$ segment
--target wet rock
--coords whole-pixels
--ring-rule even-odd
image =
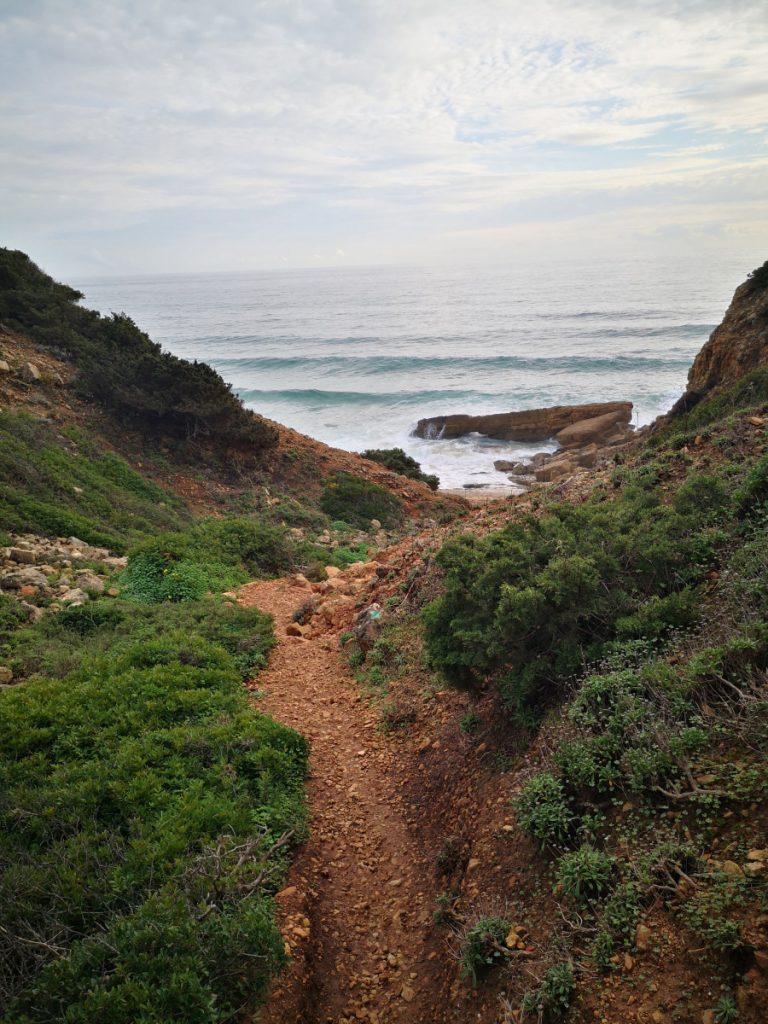
[[[575,423],[604,416],[613,416],[612,423],[621,422],[629,423],[632,411],[632,402],[609,402],[569,406],[560,406],[479,416],[460,414],[426,418],[418,421],[414,432],[416,436],[428,438],[454,438],[474,433],[505,440],[528,441],[544,441],[554,436]]]

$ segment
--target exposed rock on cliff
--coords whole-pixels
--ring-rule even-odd
[[[723,321],[715,330],[694,361],[689,372],[686,391],[671,410],[671,415],[684,412],[692,408],[704,397],[715,389],[733,382],[751,371],[768,364],[768,261],[750,274],[748,279],[737,289]]]
[[[553,437],[574,424],[599,418],[604,421],[606,433],[614,433],[618,425],[627,425],[631,418],[632,402],[609,402],[569,406],[561,406],[479,416],[458,414],[422,419],[417,423],[414,433],[422,438],[454,438],[474,433],[503,440],[520,441],[543,441]],[[579,440],[576,444],[588,443]]]

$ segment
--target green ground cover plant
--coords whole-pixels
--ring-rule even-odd
[[[521,1006],[523,1019],[551,1022],[564,1018],[568,1012],[575,988],[575,978],[573,966],[570,962],[563,962],[555,965],[547,971],[539,987],[524,996]]]
[[[40,673],[0,696],[0,1015],[9,1024],[64,1021],[164,1024],[171,1018],[210,1024],[228,1019],[257,997],[283,960],[282,940],[274,924],[271,897],[284,872],[288,847],[305,829],[303,790],[308,745],[300,736],[252,709],[241,681],[263,665],[274,638],[269,618],[256,610],[212,598],[163,606],[102,599],[15,630],[6,622],[5,645],[24,672]]]
[[[29,415],[0,410],[0,479],[4,482],[0,494],[0,529],[9,532],[32,532],[57,536],[76,536],[86,542],[121,553],[129,546],[159,531],[178,529],[190,522],[191,517],[180,501],[134,471],[124,460],[90,443],[80,431],[71,430],[69,437],[57,436],[51,427]]]
[[[598,493],[580,505],[550,503],[541,516],[529,515],[488,536],[462,535],[444,545],[436,558],[444,573],[444,591],[424,612],[426,646],[433,665],[456,685],[473,687],[494,678],[508,707],[523,721],[531,721],[562,694],[572,678],[605,655],[616,640],[662,640],[673,632],[693,625],[702,583],[728,541],[729,494],[724,480],[713,474],[691,474],[670,501],[663,501],[656,470],[644,466],[625,473],[614,499]]]
[[[253,518],[240,517],[199,522],[185,531],[161,534],[143,542],[130,552],[128,565],[123,577],[126,593],[135,600],[144,603],[172,602],[198,599],[211,590],[223,590],[257,576],[275,575],[292,569],[295,554],[284,529]]]
[[[398,498],[386,489],[353,474],[341,472],[336,474],[326,482],[321,499],[321,509],[334,520],[340,520],[363,530],[369,529],[372,518],[379,520],[385,528],[394,528],[402,522],[404,515],[402,504]]]

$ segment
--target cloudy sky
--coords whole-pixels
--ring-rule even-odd
[[[711,245],[765,259],[768,240],[768,0],[216,0],[0,0],[0,219],[2,243],[23,249],[57,275],[514,259],[531,252],[699,251]]]

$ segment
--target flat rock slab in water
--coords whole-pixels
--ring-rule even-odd
[[[631,402],[608,402],[553,407],[477,416],[458,414],[434,417],[419,420],[414,431],[415,435],[427,439],[451,439],[474,433],[502,440],[521,441],[543,441],[553,437],[566,428],[582,421],[605,417],[610,426],[630,423],[633,406]]]

